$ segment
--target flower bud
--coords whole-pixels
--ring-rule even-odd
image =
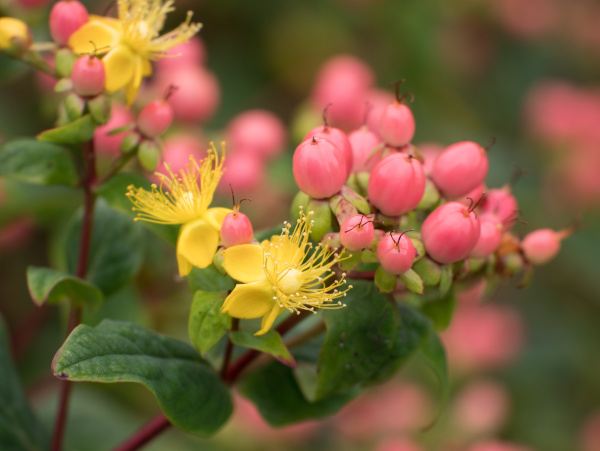
[[[75,0],[64,0],[56,3],[53,7],[50,14],[49,25],[51,35],[55,42],[62,46],[67,45],[70,36],[84,24],[88,21],[88,13],[84,5]]]
[[[340,241],[345,248],[351,251],[357,251],[367,247],[373,239],[374,233],[374,229],[373,224],[368,216],[362,215],[354,215],[345,219],[340,226]]]
[[[340,191],[346,180],[346,176],[347,172],[345,159],[342,153],[337,146],[330,141],[324,138],[312,138],[304,141],[296,148],[293,159],[293,173],[296,183],[300,189],[311,197],[317,199],[321,199],[328,198]]]
[[[10,17],[2,17],[0,20],[0,50],[15,50],[17,51],[28,48],[32,41],[30,30],[24,22],[18,19]]]
[[[372,204],[387,216],[398,216],[414,209],[420,202],[425,191],[425,176],[422,165],[417,159],[402,153],[395,153],[379,161],[371,173],[368,186],[368,197]]]
[[[381,118],[379,131],[383,141],[392,146],[399,147],[407,145],[413,138],[415,130],[415,122],[411,110],[405,105],[396,101],[384,108]]]
[[[85,106],[85,100],[73,92],[66,97],[64,102],[65,108],[67,115],[69,121],[73,121],[81,117],[83,113]]]
[[[100,59],[93,56],[84,55],[75,61],[71,73],[71,78],[73,85],[73,89],[75,93],[83,97],[92,97],[98,95],[103,91],[106,77],[104,65]]]
[[[149,138],[154,138],[159,136],[165,132],[171,125],[173,118],[173,110],[169,103],[163,100],[154,100],[146,105],[139,114],[137,120],[137,127],[143,135]]]
[[[332,218],[331,209],[327,200],[310,199],[308,203],[308,211],[312,211],[313,215],[311,216],[313,223],[310,234],[311,238],[316,242],[320,242],[324,235],[328,233],[331,227]]]
[[[154,171],[157,167],[160,156],[160,148],[158,144],[155,140],[144,140],[139,146],[137,156],[139,161],[144,168],[149,171]]]
[[[220,232],[222,241],[225,247],[229,248],[236,245],[247,244],[251,243],[253,236],[253,228],[251,223],[247,216],[239,211],[236,207],[234,211],[226,215],[223,221]]]
[[[468,193],[479,185],[483,183],[488,171],[488,161],[486,150],[475,142],[467,141],[463,141],[451,145],[444,150],[435,160],[431,175],[432,179],[445,197],[450,198],[456,198],[467,195]]]
[[[469,207],[457,202],[449,202],[442,205],[432,212],[424,221],[421,231],[421,236],[427,253],[436,261],[440,263],[452,263],[465,259],[474,247],[480,235],[480,223],[474,212]]]
[[[416,253],[415,248],[411,240],[403,233],[391,233],[383,238],[379,244],[377,250],[377,256],[382,267],[388,272],[394,274],[402,274],[409,270],[414,262]]]

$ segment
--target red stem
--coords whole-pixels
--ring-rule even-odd
[[[231,359],[232,354],[234,345],[229,337],[226,348],[222,367],[220,372],[220,376],[222,380],[226,377]],[[237,331],[239,326],[239,318],[233,318],[232,323],[231,331]]]
[[[94,205],[95,199],[92,187],[96,180],[95,155],[94,150],[93,141],[88,141],[83,147],[85,174],[82,180],[82,186],[84,190],[84,208],[77,266],[76,271],[76,276],[80,278],[85,278],[91,244]],[[72,383],[66,380],[61,382],[60,397],[58,411],[55,424],[54,434],[52,442],[52,451],[60,451],[62,447]],[[71,332],[81,321],[81,309],[71,305],[67,330],[67,337]]]
[[[160,413],[144,426],[134,435],[114,449],[113,451],[133,451],[138,449],[153,439],[165,430],[169,428],[171,424],[167,418],[161,413]]]

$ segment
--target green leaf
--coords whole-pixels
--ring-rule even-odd
[[[99,198],[96,202],[94,210],[91,243],[87,266],[86,279],[98,287],[106,295],[116,291],[129,282],[137,272],[142,262],[143,253],[141,229],[129,218],[111,209],[103,199]],[[78,261],[82,218],[82,213],[80,209],[68,225],[65,241],[68,271],[74,275]]]
[[[449,381],[446,354],[443,346],[437,334],[433,330],[421,349],[421,353],[425,361],[437,377],[441,386],[441,394],[438,412],[428,427],[430,427],[437,421],[446,404],[449,392]]]
[[[54,357],[52,369],[55,376],[63,380],[112,383],[119,382],[133,382],[142,384],[155,395],[164,414],[173,424],[189,432],[204,436],[213,434],[226,422],[232,411],[232,404],[228,390],[219,379],[218,375],[210,368],[193,347],[174,339],[164,336],[130,323],[110,320],[105,320],[95,328],[80,324],[70,335]]]
[[[451,288],[453,279],[453,272],[451,264],[441,266],[440,285],[439,289],[440,291],[440,296],[445,296]]]
[[[202,291],[226,291],[233,290],[235,283],[232,278],[221,274],[212,265],[202,269],[193,267],[191,272],[188,276],[188,281],[191,292]]]
[[[414,293],[423,295],[424,291],[424,285],[423,281],[417,273],[414,270],[410,269],[399,276],[409,290]]]
[[[374,282],[378,290],[383,293],[388,293],[392,292],[395,288],[397,283],[397,276],[384,270],[380,265],[375,272]]]
[[[318,399],[337,393],[347,392],[355,387],[363,385],[377,373],[390,357],[397,335],[397,329],[393,309],[385,295],[379,294],[372,283],[364,281],[353,281],[354,288],[349,291],[344,299],[347,308],[323,311],[327,327],[327,336],[319,357],[318,366],[318,386],[316,395]]]
[[[0,449],[8,451],[36,451],[49,449],[49,443],[44,430],[31,410],[28,404],[22,387],[12,362],[8,348],[8,339],[4,322],[0,316],[0,439]]]
[[[193,302],[191,308],[188,325],[188,331],[191,341],[200,352],[204,355],[208,349],[217,343],[220,339],[231,327],[231,317],[220,311],[224,300],[227,295],[226,291],[211,292],[197,291],[194,296]]]
[[[46,302],[53,304],[59,303],[65,299],[70,299],[74,304],[82,306],[88,306],[93,310],[99,307],[103,298],[102,292],[94,285],[84,280],[63,272],[49,268],[33,267],[31,266],[27,268],[27,278],[29,291],[32,298],[35,303],[40,306]]]
[[[40,142],[34,139],[26,138],[3,142],[0,146],[0,177],[5,177],[30,183],[45,185],[62,185],[75,186],[78,182],[78,172],[72,156],[69,150],[61,146],[52,143]]]
[[[97,194],[103,197],[111,207],[126,214],[132,218],[136,218],[136,214],[132,210],[133,205],[126,195],[128,186],[133,185],[136,187],[141,187],[147,190],[151,190],[151,182],[141,175],[134,173],[119,173],[112,177],[97,189]],[[156,224],[144,221],[139,221],[143,226],[151,230],[174,247],[176,244],[180,226],[178,225],[172,225]]]
[[[98,124],[93,119],[89,113],[71,122],[62,126],[47,130],[37,135],[37,139],[41,141],[46,141],[69,144],[80,144],[88,141],[92,139],[96,128]]]
[[[257,350],[271,355],[284,364],[291,367],[296,367],[296,362],[285,345],[279,333],[273,330],[270,330],[263,335],[257,336],[250,332],[246,331],[236,331],[230,333],[230,339],[233,344]]]
[[[238,384],[239,391],[254,403],[265,420],[270,424],[277,427],[309,419],[326,417],[335,413],[354,397],[357,393],[349,393],[327,397],[315,402],[309,402],[303,395],[294,377],[292,369],[278,362],[274,362],[247,374]]]
[[[456,302],[454,290],[449,290],[447,294],[440,298],[425,302],[421,308],[421,310],[425,315],[431,319],[436,330],[441,331],[445,330],[449,325],[455,308]]]

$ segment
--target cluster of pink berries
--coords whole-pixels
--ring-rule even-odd
[[[294,178],[300,190],[295,203],[316,211],[313,240],[330,239],[353,253],[352,261],[344,263],[346,270],[355,269],[360,263],[378,262],[387,275],[399,275],[409,288],[422,293],[425,286],[436,286],[440,281],[440,266],[469,261],[454,271],[476,272],[489,265],[502,274],[512,274],[525,267],[546,262],[558,252],[561,240],[571,231],[538,230],[519,240],[509,231],[519,215],[517,202],[509,187],[487,190],[484,183],[489,165],[486,148],[472,141],[458,142],[440,150],[421,153],[411,142],[415,131],[415,122],[410,108],[403,102],[408,96],[399,96],[397,82],[395,99],[380,110],[378,130],[373,130],[364,125],[347,134],[341,129],[328,124],[326,112],[335,110],[333,104],[324,111],[325,125],[311,129],[295,150],[293,161]],[[378,283],[380,289],[388,291],[396,286],[396,279],[388,277],[390,284]],[[331,209],[338,220],[330,234]]]

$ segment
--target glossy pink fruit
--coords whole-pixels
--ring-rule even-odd
[[[525,256],[530,263],[537,264],[542,264],[547,262],[553,258],[559,251],[561,238],[558,233],[550,229],[540,229],[532,232],[525,236],[521,243],[521,248]]]
[[[487,174],[488,168],[488,161],[486,150],[475,142],[467,141],[462,141],[449,146],[438,156],[434,164],[431,176],[433,181],[446,198],[456,198],[464,196],[483,182]]]
[[[358,128],[347,135],[351,146],[353,157],[353,163],[352,172],[356,173],[365,171],[370,172],[379,160],[381,152],[373,153],[373,152],[381,143],[380,138],[366,127]]]
[[[190,160],[190,156],[193,156],[196,161],[199,161],[206,156],[206,151],[207,146],[206,139],[202,136],[197,136],[190,134],[177,134],[171,135],[162,142],[162,162],[169,164],[173,173],[178,173],[187,166]],[[158,167],[164,167],[161,162]]]
[[[170,126],[173,120],[173,110],[170,104],[163,100],[155,100],[145,105],[145,106],[140,112],[137,119],[137,125],[139,130],[145,137],[152,138],[158,137],[166,131]]]
[[[226,158],[224,165],[226,169],[217,188],[219,190],[224,193],[229,192],[229,185],[230,183],[236,193],[245,193],[253,190],[259,187],[265,180],[265,161],[253,153],[238,152]]]
[[[206,61],[207,51],[204,43],[198,36],[194,36],[189,40],[183,43],[177,45],[168,50],[166,55],[155,62],[157,71],[164,72],[175,71],[190,66],[204,65]]]
[[[228,144],[234,152],[240,150],[253,153],[263,158],[271,158],[277,156],[284,150],[286,142],[286,130],[283,123],[279,118],[269,111],[259,109],[246,111],[233,118],[227,128],[227,140]]]
[[[330,141],[324,138],[312,138],[304,141],[296,148],[293,159],[293,172],[294,178],[299,189],[314,199],[322,199],[327,198],[340,191],[346,180],[347,171],[345,157],[340,149]]]
[[[421,236],[426,250],[430,257],[441,263],[452,263],[462,260],[467,257],[475,246],[480,236],[480,223],[475,213],[466,206],[457,202],[449,202],[442,205],[432,212],[424,221],[421,231]]]
[[[383,269],[393,274],[402,274],[410,269],[416,256],[416,252],[411,240],[405,234],[393,233],[385,236],[380,242],[377,249],[377,257]]]
[[[325,138],[334,144],[342,151],[346,164],[347,176],[351,173],[353,165],[353,154],[350,142],[347,135],[341,130],[337,128],[329,126],[319,126],[310,130],[306,135],[304,139],[306,140],[315,137]]]
[[[482,213],[494,215],[501,224],[502,224],[503,230],[509,230],[514,223],[519,213],[517,201],[508,188],[493,189],[487,190],[480,207]]]
[[[480,235],[478,240],[470,254],[471,257],[478,258],[485,258],[494,253],[500,244],[502,237],[502,226],[498,221],[488,217],[480,217]]]
[[[253,238],[253,228],[251,223],[247,216],[238,210],[239,207],[235,207],[233,212],[226,215],[222,224],[220,233],[223,244],[227,247],[243,244],[250,244]]]
[[[101,60],[95,57],[84,55],[75,61],[71,74],[71,79],[74,92],[80,96],[85,97],[91,97],[99,94],[103,91],[106,76],[104,66]]]
[[[422,165],[417,159],[402,153],[395,153],[379,161],[373,169],[369,178],[368,195],[370,202],[386,216],[398,216],[414,209],[422,199],[425,189],[425,175]]]
[[[342,223],[340,227],[340,242],[345,248],[351,251],[357,251],[369,246],[373,239],[374,235],[374,229],[373,224],[367,216],[359,214],[348,217]]]
[[[384,142],[395,147],[399,147],[407,145],[413,138],[415,131],[415,122],[411,110],[405,105],[398,102],[394,102],[386,107],[382,113],[380,125],[380,135]]]
[[[52,8],[50,13],[49,24],[50,33],[55,42],[62,46],[66,45],[71,35],[84,24],[88,22],[88,13],[84,5],[75,0],[64,0],[56,3]]]

